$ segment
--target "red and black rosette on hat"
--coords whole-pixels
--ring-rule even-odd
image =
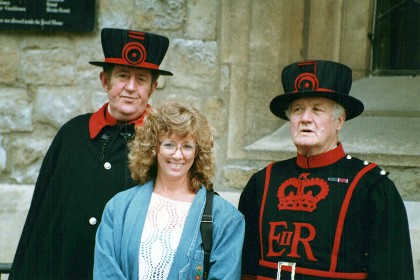
[[[120,65],[143,68],[152,70],[161,75],[174,75],[170,72],[159,68],[162,61],[167,51],[169,44],[169,40],[167,37],[147,32],[112,28],[104,28],[101,32],[101,41],[105,59],[104,61],[90,61],[89,63],[97,66],[116,65]]]

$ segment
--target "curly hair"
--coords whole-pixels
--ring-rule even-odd
[[[213,133],[205,116],[195,108],[175,102],[166,104],[156,110],[150,109],[145,117],[143,125],[136,127],[136,134],[134,138],[129,144],[129,168],[133,179],[138,183],[143,184],[157,176],[157,153],[160,145],[159,140],[162,136],[169,137],[174,135],[181,138],[185,138],[191,136],[197,145],[196,156],[193,164],[189,172],[189,187],[192,191],[197,192],[202,184],[208,189],[213,189],[213,184],[211,180],[215,172],[215,159],[212,152],[213,144]]]

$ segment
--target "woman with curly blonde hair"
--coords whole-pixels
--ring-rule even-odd
[[[211,130],[207,120],[199,111],[191,107],[185,107],[177,103],[175,103],[170,106],[163,106],[158,113],[151,112],[145,120],[144,126],[138,126],[135,140],[130,143],[129,166],[132,174],[132,178],[139,183],[143,184],[156,176],[158,168],[156,158],[158,153],[159,137],[175,135],[181,138],[185,138],[189,137],[193,139],[196,145],[194,162],[189,171],[189,188],[194,193],[203,185],[208,189],[212,189],[213,185],[210,180],[215,171],[215,162],[212,151],[213,143],[213,138]]]
[[[140,185],[120,193],[110,200],[105,208],[102,220],[97,232],[95,252],[94,279],[146,279],[150,280],[179,279],[203,279],[204,253],[200,231],[200,226],[206,200],[206,191],[214,189],[211,179],[215,172],[215,162],[212,150],[213,138],[211,129],[205,116],[195,108],[177,103],[169,103],[154,111],[150,110],[144,121],[144,125],[136,128],[136,136],[130,144],[129,165],[133,178]],[[210,256],[210,267],[207,279],[240,279],[241,265],[241,256],[244,234],[244,218],[234,206],[216,194],[213,199],[213,244]]]

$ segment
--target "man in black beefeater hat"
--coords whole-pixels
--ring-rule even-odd
[[[271,164],[251,177],[240,197],[239,210],[245,215],[246,229],[242,260],[242,279],[369,279],[384,280],[389,279],[410,280],[414,279],[413,264],[408,224],[404,204],[394,184],[377,164],[361,160],[345,154],[343,145],[339,140],[339,133],[345,121],[356,117],[363,112],[364,106],[361,101],[349,95],[352,81],[352,70],[343,64],[330,61],[313,60],[294,63],[283,68],[282,81],[285,93],[274,98],[270,105],[271,112],[279,118],[290,121],[290,132],[297,151],[297,157]]]
[[[141,125],[148,108],[148,100],[156,88],[159,75],[172,75],[171,72],[160,69],[160,65],[168,49],[169,41],[166,37],[150,33],[131,30],[104,28],[101,33],[101,41],[105,58],[103,62],[94,61],[89,63],[104,68],[100,73],[100,80],[104,89],[108,95],[109,101],[96,112],[78,116],[63,125],[55,137],[45,157],[36,183],[32,201],[15,256],[9,279],[93,279],[93,256],[95,241],[95,235],[106,202],[118,192],[135,185],[127,166],[127,142],[134,133],[134,125]]]

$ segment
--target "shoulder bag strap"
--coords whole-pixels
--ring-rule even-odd
[[[213,222],[212,209],[214,190],[207,190],[206,197],[206,201],[200,227],[202,238],[204,253],[204,257],[203,280],[207,280],[210,267],[210,254],[213,242],[212,237],[213,228],[212,225]]]

